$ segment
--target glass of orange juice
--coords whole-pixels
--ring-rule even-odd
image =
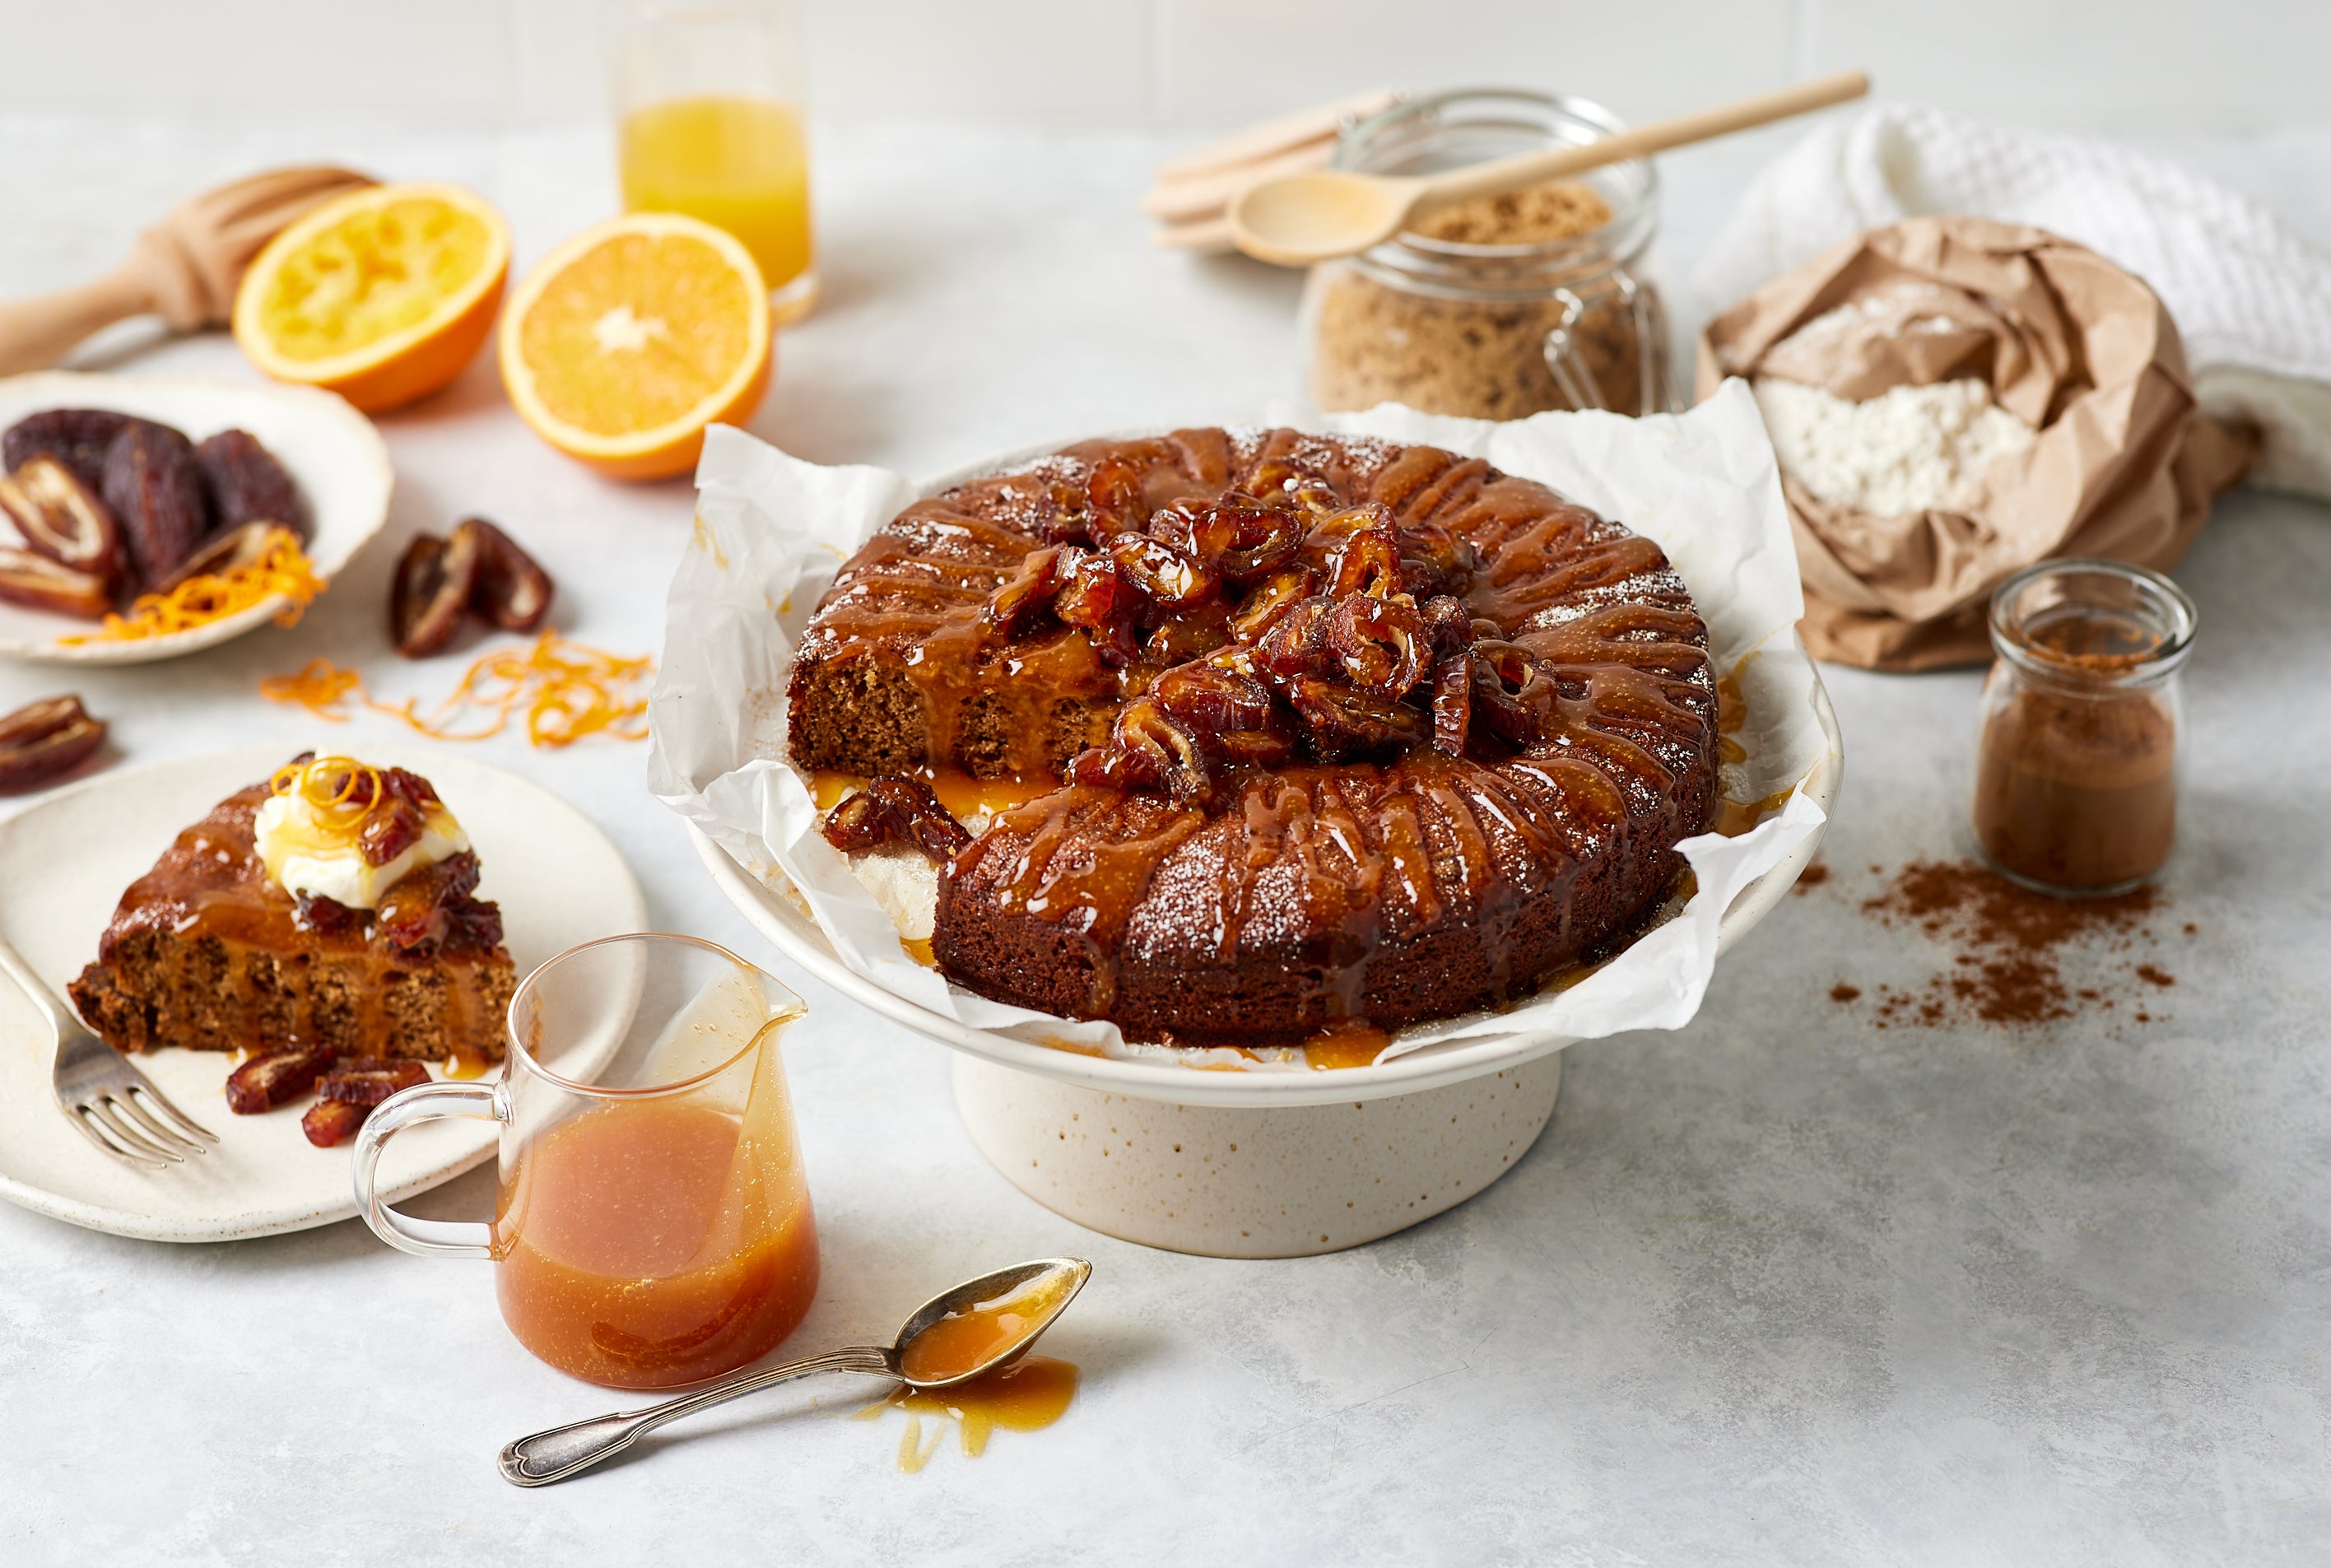
[[[813,309],[819,293],[811,216],[807,135],[801,59],[789,8],[777,0],[709,0],[703,4],[642,4],[627,6],[615,50],[620,176],[626,210],[681,212],[728,231],[751,252],[770,288],[777,324],[799,320]]]
[[[498,1082],[444,1080],[414,1088],[382,1103],[358,1132],[353,1174],[358,1209],[383,1240],[414,1254],[491,1259],[504,1321],[527,1349],[558,1369],[606,1386],[652,1390],[698,1382],[745,1367],[779,1344],[808,1311],[819,1277],[819,1245],[776,1036],[804,1007],[775,978],[714,945],[689,937],[641,933],[587,944],[552,959],[520,984],[510,1003],[505,1069]],[[447,1115],[490,1118],[500,1124],[498,1212],[491,1223],[425,1221],[397,1213],[380,1200],[381,1149],[399,1129]]]

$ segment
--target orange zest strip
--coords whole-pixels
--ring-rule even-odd
[[[404,722],[420,734],[440,740],[480,740],[500,734],[521,713],[530,745],[558,748],[595,732],[631,741],[646,738],[644,684],[653,674],[652,659],[615,656],[547,632],[529,645],[490,650],[474,661],[449,698],[423,713],[414,698],[393,703],[375,698],[358,673],[318,658],[294,675],[269,678],[261,683],[262,695],[272,700],[300,705],[318,717],[337,723],[351,717],[350,703]]]
[[[59,638],[62,645],[75,646],[100,641],[139,641],[191,630],[281,596],[287,603],[274,618],[278,625],[296,625],[305,609],[328,584],[316,573],[291,530],[278,528],[269,532],[264,551],[257,561],[223,574],[196,575],[162,594],[139,594],[126,614],[107,613],[98,632]]]
[[[383,792],[379,770],[347,756],[334,755],[315,758],[304,764],[296,762],[286,765],[271,776],[270,788],[274,795],[298,795],[321,813],[361,820]]]

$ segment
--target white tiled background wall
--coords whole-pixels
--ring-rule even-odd
[[[1871,69],[1883,94],[2022,123],[2137,132],[2243,131],[2331,119],[2331,0],[802,0],[818,113],[847,121],[950,121],[1078,128],[1193,129],[1226,126],[1372,84],[1422,88],[1497,80],[1585,93],[1631,119],[1655,115],[1852,65]],[[531,127],[595,119],[604,111],[604,6],[599,0],[0,0],[0,113],[428,120],[452,128]]]

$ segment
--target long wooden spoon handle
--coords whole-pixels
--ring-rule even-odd
[[[1866,96],[1870,84],[1867,73],[1856,71],[1836,74],[1727,105],[1642,125],[1584,145],[1531,153],[1462,167],[1426,180],[1411,210],[1414,215],[1472,196],[1517,189],[1755,127]]]
[[[97,280],[45,295],[0,303],[0,375],[41,369],[54,366],[92,333],[114,322],[154,310],[157,307],[149,284],[137,269],[126,267]]]

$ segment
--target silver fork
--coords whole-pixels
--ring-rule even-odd
[[[56,1041],[52,1088],[60,1107],[72,1125],[106,1154],[127,1163],[158,1171],[208,1151],[219,1137],[186,1116],[122,1055],[89,1031],[74,1013],[5,941],[0,941],[0,968],[46,1017]]]

